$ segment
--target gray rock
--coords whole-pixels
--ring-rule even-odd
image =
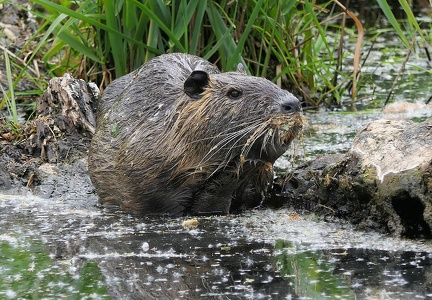
[[[327,217],[337,217],[346,219],[363,229],[372,228],[382,232],[389,232],[397,236],[418,237],[431,237],[432,215],[432,118],[421,123],[393,120],[378,120],[370,123],[357,135],[349,152],[345,155],[336,155],[320,157],[305,164],[276,181],[275,188],[271,199],[273,203],[311,211]]]

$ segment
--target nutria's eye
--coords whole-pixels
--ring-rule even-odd
[[[242,91],[234,88],[232,88],[228,90],[227,95],[229,97],[233,99],[237,99],[238,98],[242,95]]]

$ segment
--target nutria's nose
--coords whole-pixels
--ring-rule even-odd
[[[281,109],[282,113],[287,114],[293,113],[301,111],[301,107],[300,102],[298,99],[293,96],[289,96],[291,97],[287,97],[282,101],[281,105]]]

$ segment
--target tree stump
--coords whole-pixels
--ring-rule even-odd
[[[83,80],[72,78],[68,73],[62,77],[50,79],[48,88],[37,102],[36,118],[19,126],[20,133],[11,130],[6,119],[0,117],[0,189],[18,188],[23,186],[32,187],[44,184],[48,177],[53,177],[53,167],[47,167],[46,164],[56,165],[67,174],[73,176],[72,172],[82,172],[82,164],[86,165],[86,160],[82,163],[77,163],[77,168],[67,168],[67,164],[74,165],[75,161],[87,157],[87,152],[95,127],[95,115],[97,102],[100,93],[95,83],[87,83]],[[63,182],[68,185],[68,177],[62,180],[54,180],[58,182]],[[60,188],[67,191],[67,186]],[[88,176],[85,171],[83,176]]]
[[[28,137],[26,145],[26,151],[34,156],[40,155],[41,160],[53,163],[62,162],[66,159],[81,156],[81,152],[86,152],[92,136],[95,130],[95,117],[97,101],[99,95],[99,91],[96,85],[92,83],[86,83],[84,80],[72,78],[68,73],[63,76],[51,79],[47,89],[37,102],[37,118],[33,121],[35,128],[35,132]]]

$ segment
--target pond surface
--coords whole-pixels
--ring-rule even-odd
[[[32,196],[4,196],[0,196],[0,299],[222,299],[424,299],[432,297],[432,245],[431,241],[396,239],[384,235],[355,231],[349,224],[324,222],[286,210],[255,210],[234,216],[199,217],[191,221],[184,218],[138,218],[118,212],[95,207],[95,199],[71,199],[65,200],[43,199]]]

